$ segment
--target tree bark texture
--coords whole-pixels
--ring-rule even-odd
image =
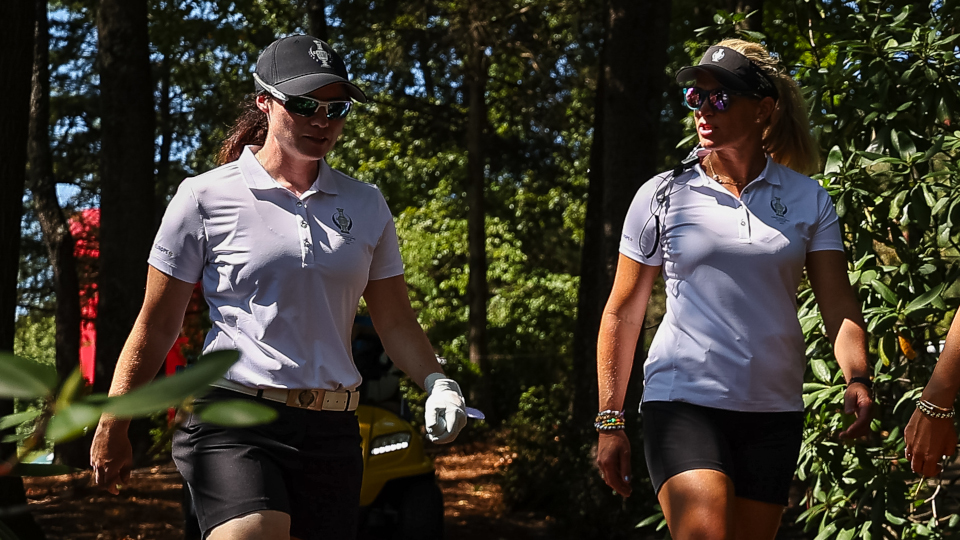
[[[55,327],[56,363],[59,380],[64,380],[79,367],[80,334],[81,316],[79,294],[79,283],[74,254],[75,243],[69,229],[69,224],[59,204],[53,171],[50,144],[49,26],[46,0],[34,0],[37,13],[29,134],[28,141],[29,184],[33,197],[33,203],[53,270],[56,301]],[[85,467],[89,462],[89,449],[82,439],[55,447],[55,461],[77,467]]]
[[[144,296],[147,268],[146,261],[156,227],[155,218],[154,133],[155,123],[148,41],[147,0],[101,0],[98,15],[100,89],[102,124],[100,167],[101,182],[100,247],[99,264],[95,391],[106,391],[111,383],[118,356],[139,312]],[[149,419],[131,422],[129,433],[134,452],[135,465],[144,463],[151,441]]]
[[[98,15],[100,94],[102,102],[100,250],[99,267],[95,389],[102,391],[109,388],[117,358],[142,304],[146,273],[146,261],[154,229],[154,125],[153,94],[149,60],[146,0],[101,0]]]
[[[488,294],[484,198],[486,151],[484,139],[487,120],[485,97],[488,76],[484,42],[478,5],[472,4],[467,7],[469,27],[467,49],[465,61],[468,98],[467,155],[468,253],[469,274],[467,296],[469,308],[468,325],[469,360],[476,365],[481,373],[480,388],[474,389],[471,401],[491,414],[495,413],[489,406],[489,393],[486,389],[488,352],[487,335],[487,306]]]
[[[305,8],[307,17],[308,31],[311,36],[327,41],[328,39],[328,28],[325,11],[325,0],[305,0]]]
[[[578,331],[576,338],[574,418],[585,423],[596,413],[597,402],[596,345],[601,313],[611,290],[618,257],[620,236],[624,219],[634,195],[642,183],[656,174],[659,125],[664,93],[671,81],[665,72],[667,60],[666,48],[670,18],[670,2],[641,3],[630,0],[608,0],[605,37],[601,54],[601,79],[598,83],[598,105],[595,118],[594,145],[591,151],[591,173],[580,287]],[[636,398],[628,396],[626,408],[634,407]],[[637,381],[642,375],[638,366],[633,372]],[[592,185],[599,180],[603,186]]]
[[[0,189],[4,194],[0,199],[0,253],[4,254],[0,259],[0,350],[13,350],[16,314],[20,239],[23,197],[26,178],[26,145],[29,123],[34,28],[36,13],[33,0],[4,0],[0,5],[0,74],[3,82],[5,105],[0,111]],[[44,535],[29,512],[24,510],[26,501],[22,479],[18,477],[0,477],[0,510],[13,510],[19,507],[21,511],[2,515],[0,521],[22,540],[44,539]],[[17,450],[14,443],[0,444],[0,459],[5,459]],[[0,399],[0,417],[13,413],[13,401]]]

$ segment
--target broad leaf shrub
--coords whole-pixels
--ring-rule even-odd
[[[820,313],[809,289],[800,292],[800,320],[806,337],[809,366],[805,387],[806,425],[798,475],[807,487],[799,520],[816,539],[942,538],[957,537],[956,491],[936,481],[921,482],[903,458],[903,429],[914,409],[914,401],[931,374],[943,338],[958,302],[952,286],[960,273],[957,244],[960,227],[960,133],[956,125],[960,104],[960,63],[958,59],[958,12],[940,2],[925,10],[914,4],[872,1],[820,6],[823,10],[842,11],[842,25],[830,27],[831,16],[821,17],[819,48],[797,72],[809,94],[812,120],[827,157],[823,173],[816,177],[835,199],[850,262],[850,281],[861,299],[870,337],[870,355],[877,407],[871,436],[855,445],[839,441],[835,434],[851,421],[842,411],[843,377],[823,329]]]

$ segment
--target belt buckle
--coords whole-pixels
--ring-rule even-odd
[[[295,407],[316,410],[320,410],[322,406],[324,394],[323,390],[313,389],[304,389],[302,390],[291,390],[288,394],[287,405]]]

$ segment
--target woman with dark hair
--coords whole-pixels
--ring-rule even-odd
[[[684,166],[646,182],[638,191],[625,220],[614,286],[603,314],[598,345],[599,410],[595,425],[599,432],[598,465],[605,482],[623,496],[630,496],[630,445],[624,431],[623,403],[648,300],[658,274],[666,281],[667,309],[644,364],[644,392],[641,406],[646,464],[673,539],[774,539],[800,451],[803,422],[802,388],[805,344],[796,313],[796,293],[805,268],[846,382],[844,408],[858,417],[840,436],[857,437],[868,431],[872,398],[866,358],[866,334],[859,304],[849,284],[838,219],[826,190],[805,174],[816,166],[816,153],[799,88],[761,45],[729,39],[709,48],[700,63],[680,70],[676,80],[687,84],[683,101],[695,114],[699,147]]]
[[[360,297],[364,298],[376,329],[393,362],[428,391],[425,425],[431,441],[451,442],[466,422],[464,400],[456,382],[445,377],[409,303],[393,219],[379,190],[330,168],[323,159],[334,148],[353,104],[367,99],[349,80],[343,60],[324,42],[308,36],[292,36],[275,41],[260,56],[253,76],[257,92],[253,105],[241,117],[219,155],[224,165],[183,182],[169,205],[150,254],[146,295],[142,310],[119,359],[110,394],[122,394],[152,379],[177,335],[194,283],[202,282],[212,324],[203,352],[238,349],[240,359],[199,403],[245,398],[276,409],[279,418],[271,424],[249,428],[224,428],[190,417],[173,438],[173,456],[187,483],[204,537],[212,539],[284,539],[355,538],[357,529],[362,462],[356,409],[361,378],[351,356],[350,332]],[[114,494],[129,477],[131,457],[126,420],[102,418],[90,452],[96,483]]]

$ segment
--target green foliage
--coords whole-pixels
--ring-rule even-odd
[[[235,363],[240,355],[235,351],[217,351],[204,356],[191,368],[173,376],[162,378],[122,395],[111,397],[102,394],[86,395],[83,391],[82,379],[78,370],[58,387],[54,367],[5,352],[0,353],[0,399],[24,397],[41,399],[40,408],[0,418],[0,431],[32,423],[34,428],[16,439],[22,440],[27,454],[44,443],[51,444],[65,442],[81,436],[98,422],[102,414],[110,414],[119,418],[146,417],[173,406],[181,405],[190,410],[192,397],[201,395]],[[254,425],[271,421],[277,416],[274,410],[265,406],[248,403],[241,407],[235,405],[212,407],[199,411],[205,420],[232,426]],[[6,474],[62,474],[62,468],[41,468],[21,465]]]
[[[845,3],[809,2],[806,8],[788,4],[767,12],[782,23],[793,18],[799,26],[772,26],[767,40],[795,72],[808,96],[813,124],[826,158],[823,174],[816,176],[832,195],[842,224],[851,266],[850,280],[862,301],[869,333],[877,406],[872,435],[859,444],[844,444],[835,437],[852,419],[842,412],[843,377],[824,332],[817,304],[810,290],[801,291],[799,316],[806,338],[810,368],[805,383],[806,429],[797,476],[806,483],[805,510],[798,518],[816,538],[946,538],[954,535],[950,519],[941,512],[945,489],[935,499],[903,461],[903,429],[912,411],[912,402],[930,376],[937,357],[926,348],[938,348],[958,302],[947,289],[960,275],[957,242],[960,231],[960,166],[960,132],[955,131],[960,102],[960,65],[956,58],[958,13],[946,3],[921,4],[872,0]],[[940,499],[941,514],[937,515],[930,503]],[[805,33],[810,40],[795,39]]]

